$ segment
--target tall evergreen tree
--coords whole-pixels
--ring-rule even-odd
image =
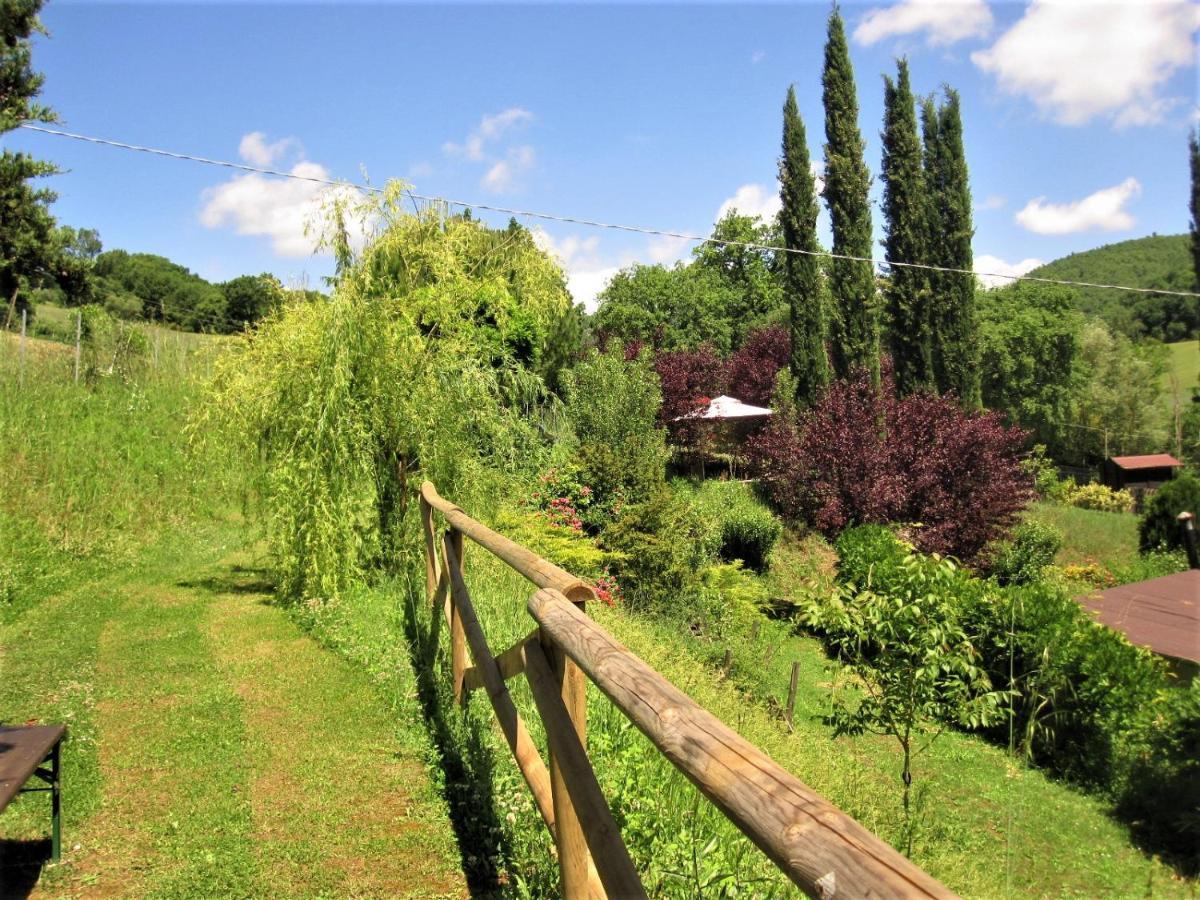
[[[896,83],[885,75],[885,103],[882,170],[886,239],[885,244],[887,261],[920,262],[925,260],[925,196],[921,142],[918,134],[915,100],[911,90],[907,60],[900,59]],[[897,390],[902,397],[934,386],[931,352],[930,289],[926,271],[903,266],[894,266],[885,293],[891,351]]]
[[[946,101],[938,107],[930,97],[923,103],[922,114],[925,148],[926,203],[928,253],[932,264],[964,271],[932,273],[931,284],[932,361],[936,385],[940,392],[956,394],[966,407],[979,407],[981,403],[972,242],[973,232],[970,189],[963,140],[959,97],[956,91],[946,87]]]
[[[1194,274],[1196,286],[1200,291],[1200,128],[1196,128],[1189,136],[1189,151],[1191,182],[1190,210],[1191,214],[1190,232]]]
[[[839,254],[869,259],[872,251],[872,230],[868,194],[871,178],[863,159],[864,143],[858,125],[858,108],[854,79],[842,18],[835,4],[829,19],[822,80],[825,117],[825,199],[831,214],[833,240],[830,279],[832,297],[830,354],[836,376],[843,379],[859,368],[867,368],[876,384],[879,377],[879,332],[873,267],[871,262],[836,258]]]
[[[789,87],[783,110],[782,154],[779,163],[782,208],[779,215],[785,249],[804,252],[782,254],[784,287],[790,313],[790,370],[796,382],[796,401],[802,407],[810,406],[829,379],[825,346],[826,328],[821,293],[821,275],[819,259],[813,253],[819,251],[816,228],[818,207],[804,124],[798,112],[794,89]]]
[[[5,149],[0,155],[0,302],[8,309],[3,318],[4,325],[11,324],[28,302],[29,291],[54,275],[56,267],[62,263],[62,253],[55,240],[55,223],[47,207],[56,198],[52,191],[32,187],[32,179],[52,174],[57,170],[51,164]],[[42,0],[0,0],[0,134],[10,131],[26,121],[54,122],[53,112],[36,102],[44,77],[32,71],[30,34],[41,29],[37,16]]]

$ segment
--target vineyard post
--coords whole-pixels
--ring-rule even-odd
[[[25,351],[28,308],[22,309],[21,327],[19,345],[19,386],[23,386],[25,362]]]
[[[77,309],[77,316],[75,342],[74,367],[74,382],[78,385],[80,372],[81,350],[81,339],[82,311]]]

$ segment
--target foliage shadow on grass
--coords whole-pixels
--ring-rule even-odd
[[[490,727],[489,717],[475,714],[469,704],[461,710],[456,709],[452,691],[447,678],[438,678],[445,667],[438,662],[442,620],[437,611],[422,610],[425,595],[410,581],[405,586],[403,624],[424,722],[438,759],[443,778],[442,791],[451,819],[469,889],[473,896],[495,896],[501,894],[502,872],[511,854],[495,811],[494,792],[495,756],[487,738]]]
[[[51,859],[51,842],[49,838],[28,840],[8,839],[0,839],[0,896],[6,900],[22,900],[30,895],[39,881],[43,866]]]
[[[269,569],[259,567],[232,565],[227,571],[201,578],[190,579],[177,582],[178,587],[202,590],[213,594],[232,595],[254,595],[258,594],[273,595],[276,586]]]

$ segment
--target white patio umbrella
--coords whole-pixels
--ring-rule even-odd
[[[677,417],[672,421],[679,421],[696,419],[717,420],[746,419],[773,415],[773,410],[744,403],[736,398],[725,395],[712,399],[705,408]]]

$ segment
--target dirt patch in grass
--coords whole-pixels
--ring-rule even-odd
[[[275,895],[396,896],[465,896],[466,891],[446,823],[432,814],[419,788],[429,780],[419,759],[397,746],[394,724],[364,677],[302,636],[280,609],[266,605],[262,596],[241,592],[221,596],[209,608],[204,627],[215,658],[233,683],[242,703],[253,775],[249,784],[259,867]]]

